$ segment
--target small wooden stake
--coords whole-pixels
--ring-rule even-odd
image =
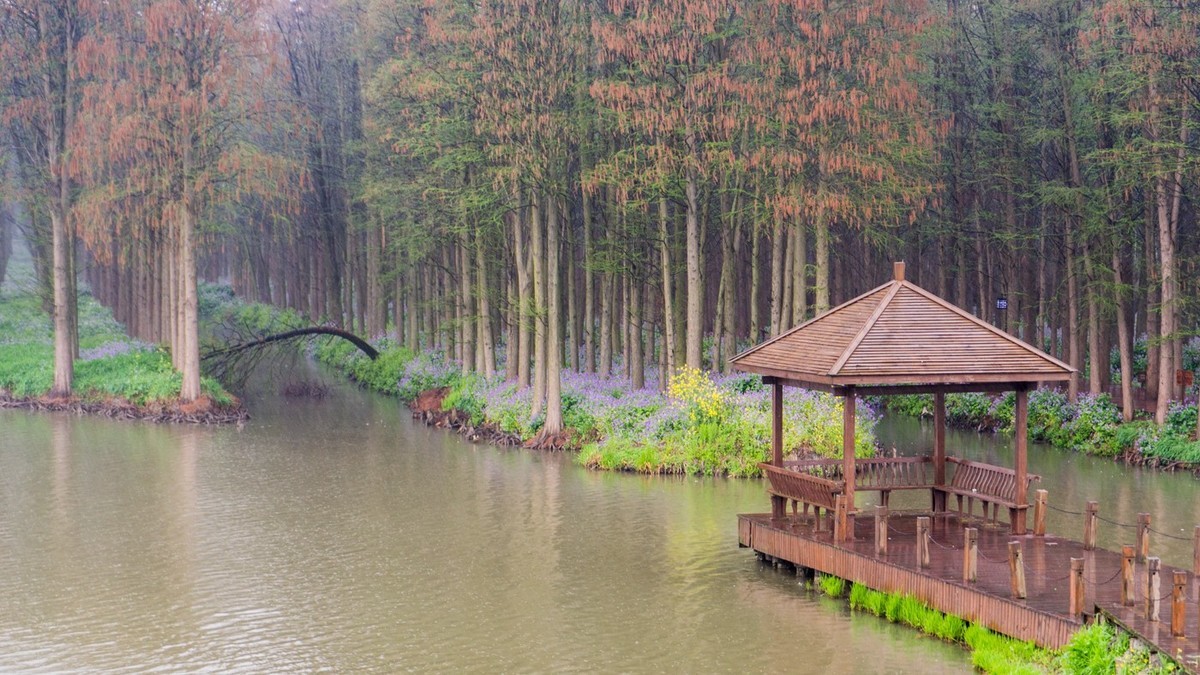
[[[1139,513],[1137,521],[1137,533],[1136,550],[1138,562],[1144,562],[1148,559],[1149,553],[1149,532],[1151,521],[1151,517],[1149,513]]]
[[[1020,541],[1010,541],[1008,545],[1011,588],[1014,598],[1023,599],[1027,598],[1025,575],[1022,550]]]
[[[1147,557],[1147,586],[1145,607],[1146,617],[1149,621],[1156,622],[1160,620],[1160,559],[1157,557]]]
[[[1084,584],[1083,580],[1084,564],[1084,558],[1070,558],[1069,613],[1073,617],[1080,618],[1083,612],[1084,596]]]
[[[1084,550],[1094,550],[1096,546],[1098,514],[1099,506],[1097,501],[1088,501],[1086,505],[1085,514],[1085,526],[1083,538],[1083,546]]]
[[[834,537],[836,542],[843,543],[849,539],[849,534],[847,531],[847,502],[846,495],[842,494],[836,496],[834,518]]]
[[[929,566],[930,562],[929,545],[929,533],[930,517],[917,517],[916,528],[917,547],[920,567],[924,568]]]
[[[1196,525],[1194,531],[1193,574],[1200,575],[1200,525]]]
[[[977,572],[978,568],[978,530],[975,528],[965,528],[964,533],[963,566],[963,579],[965,583],[973,583],[977,581],[978,576]]]
[[[1040,489],[1035,492],[1034,515],[1034,536],[1045,536],[1045,524],[1048,499],[1048,491],[1044,489]]]
[[[877,505],[875,508],[875,531],[876,555],[880,557],[886,557],[888,553],[888,519],[889,515],[887,506]]]
[[[1123,544],[1122,549],[1121,576],[1122,578],[1121,593],[1121,601],[1123,606],[1132,606],[1134,603],[1134,567],[1135,551],[1133,546]]]
[[[1184,634],[1185,619],[1186,615],[1185,594],[1187,583],[1187,573],[1177,569],[1173,574],[1172,608],[1171,617],[1171,635],[1181,638]]]

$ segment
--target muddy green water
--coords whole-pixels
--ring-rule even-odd
[[[157,426],[55,415],[0,412],[0,672],[29,672],[309,672],[471,671],[927,673],[969,671],[968,653],[814,595],[736,547],[736,513],[767,508],[760,483],[748,481],[655,478],[584,471],[564,457],[469,444],[450,434],[413,424],[394,402],[336,385],[333,396],[321,401],[280,399],[271,392],[250,399],[256,417],[242,429]],[[1115,465],[1040,451],[1031,461],[1054,494],[1079,503],[1092,495],[1120,507],[1126,521],[1143,508],[1163,515],[1168,527],[1189,527],[1197,519],[1191,478],[1127,472]],[[966,454],[1004,461],[1007,454],[988,438],[951,435]],[[922,426],[901,420],[884,425],[897,446],[922,443]]]

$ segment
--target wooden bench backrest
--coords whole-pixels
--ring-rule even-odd
[[[900,458],[875,458],[856,460],[855,488],[864,490],[933,487],[933,468],[932,459],[928,457],[902,457]],[[802,460],[786,462],[784,468],[837,481],[844,481],[843,466],[841,460]]]
[[[772,493],[792,500],[817,506],[832,510],[836,508],[836,497],[844,492],[844,482],[829,479],[777,467],[767,463],[761,463],[760,466],[770,481]]]
[[[955,465],[950,487],[967,491],[974,491],[983,496],[992,496],[1012,502],[1015,498],[1016,475],[1014,470],[955,458],[948,458],[948,463]],[[1040,480],[1039,476],[1027,473],[1027,482],[1031,483],[1036,480]]]

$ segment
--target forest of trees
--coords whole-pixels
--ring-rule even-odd
[[[1174,377],[1195,322],[1200,95],[1200,0],[277,0],[0,0],[0,195],[0,271],[8,252],[6,228],[16,226],[30,246],[56,331],[56,391],[70,392],[77,276],[139,338],[168,344],[184,376],[183,400],[199,395],[196,319],[197,278],[229,282],[241,297],[296,309],[311,319],[445,354],[469,369],[530,385],[550,432],[561,424],[560,369],[625,375],[638,387],[652,371],[664,380],[679,366],[724,370],[733,353],[887,281],[893,260],[907,260],[910,279],[1079,368],[1069,393],[1110,387],[1110,354],[1119,354],[1120,403],[1128,420],[1136,386],[1157,402],[1159,422],[1182,392]],[[1135,341],[1148,344],[1144,377],[1135,366]]]

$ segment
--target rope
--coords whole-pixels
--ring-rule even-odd
[[[1102,516],[1096,515],[1097,519],[1104,522],[1120,527],[1132,529],[1136,529],[1138,526],[1135,524],[1128,524],[1109,519]]]
[[[945,545],[941,543],[934,539],[932,535],[927,533],[926,538],[931,542],[940,548],[944,550],[948,550],[955,551],[961,550],[962,549],[951,544]]]
[[[1046,507],[1054,511],[1072,515],[1083,516],[1087,513],[1082,512],[1059,508],[1052,505],[1046,502]]]
[[[1175,535],[1170,534],[1157,530],[1153,528],[1148,528],[1149,531],[1164,537],[1180,541],[1191,541],[1194,539],[1191,537],[1186,537]]]
[[[1097,581],[1097,582],[1088,581],[1085,576],[1084,582],[1085,584],[1095,586],[1101,586],[1107,584],[1111,582],[1121,575],[1122,570],[1118,567],[1117,571],[1111,576],[1106,580],[1101,582]]]

